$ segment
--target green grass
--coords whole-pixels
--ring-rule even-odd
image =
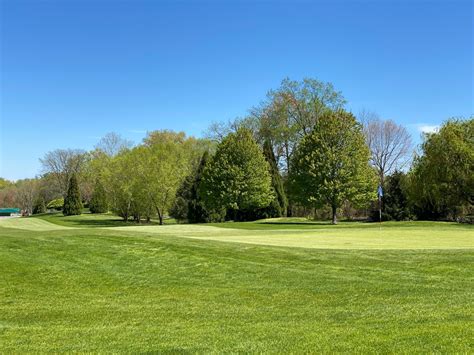
[[[261,222],[192,226],[187,225],[143,226],[115,224],[114,217],[85,215],[74,217],[45,216],[38,218],[0,220],[0,352],[260,352],[454,352],[473,353],[473,291],[474,231],[472,227],[443,223],[389,223],[380,227],[370,224],[350,223],[333,226],[321,224],[293,224],[287,220],[278,225]]]

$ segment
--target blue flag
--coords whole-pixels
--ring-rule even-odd
[[[379,185],[378,188],[378,196],[381,197],[383,196],[383,191],[382,186]]]

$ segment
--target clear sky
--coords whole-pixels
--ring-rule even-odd
[[[245,115],[248,109],[262,100],[269,89],[276,88],[284,77],[299,80],[307,76],[330,82],[348,99],[348,109],[356,113],[365,108],[407,126],[418,142],[422,126],[436,126],[450,116],[470,116],[473,112],[473,6],[471,1],[271,1],[206,1],[141,1],[1,0],[1,107],[0,176],[12,179],[31,177],[40,172],[39,158],[46,152],[58,148],[92,148],[105,133],[114,131],[136,142],[141,140],[147,130],[164,129],[183,130],[189,134],[200,136],[212,121],[226,120]]]

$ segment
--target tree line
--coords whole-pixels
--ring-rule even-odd
[[[331,84],[312,79],[297,82],[285,78],[278,89],[269,91],[265,100],[251,109],[247,117],[211,124],[204,138],[187,137],[184,133],[162,130],[149,132],[142,142],[136,146],[114,133],[107,134],[92,151],[60,149],[49,152],[41,159],[42,171],[40,177],[14,182],[0,179],[0,207],[19,206],[28,214],[41,213],[51,209],[61,209],[65,215],[80,214],[84,205],[93,213],[113,212],[127,221],[145,222],[157,217],[160,223],[168,216],[192,223],[215,222],[227,220],[242,221],[285,216],[308,216],[329,218],[336,224],[339,217],[378,219],[377,186],[383,186],[382,209],[383,220],[432,219],[464,220],[473,215],[474,177],[474,119],[448,119],[436,133],[425,134],[417,153],[406,128],[390,120],[383,120],[374,113],[365,111],[356,116],[345,110],[346,100]]]

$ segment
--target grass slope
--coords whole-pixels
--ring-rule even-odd
[[[474,248],[474,230],[472,226],[453,223],[437,222],[391,222],[380,225],[376,223],[364,223],[348,222],[335,226],[320,222],[313,222],[297,219],[276,219],[253,222],[245,222],[197,225],[174,224],[162,226],[154,225],[139,225],[131,222],[125,223],[113,216],[84,214],[80,216],[45,215],[39,218],[19,219],[12,219],[4,221],[0,225],[25,229],[36,230],[40,227],[44,229],[56,229],[60,227],[105,228],[136,233],[145,233],[152,236],[157,235],[163,235],[230,242],[292,247],[338,249],[459,249]]]
[[[286,234],[289,229],[254,230],[205,226],[143,226],[92,228],[69,228],[37,219],[0,220],[0,352],[45,352],[49,351],[118,352],[178,351],[203,352],[248,351],[295,352],[337,351],[366,352],[473,352],[473,308],[473,248],[445,250],[335,250],[280,247],[190,239],[193,229],[196,236],[220,232],[223,238],[241,233],[241,240],[253,235]],[[425,239],[438,232],[455,246],[459,241],[454,237],[460,231],[472,240],[472,229],[444,224],[442,232],[430,225],[417,224],[410,226],[390,227],[394,234],[412,233],[412,228],[425,229]],[[296,225],[291,228],[291,239],[320,232],[338,230],[343,234],[361,230],[370,232],[371,226],[301,229]],[[181,233],[189,233],[188,238],[182,238]],[[352,238],[363,236],[357,232]]]

